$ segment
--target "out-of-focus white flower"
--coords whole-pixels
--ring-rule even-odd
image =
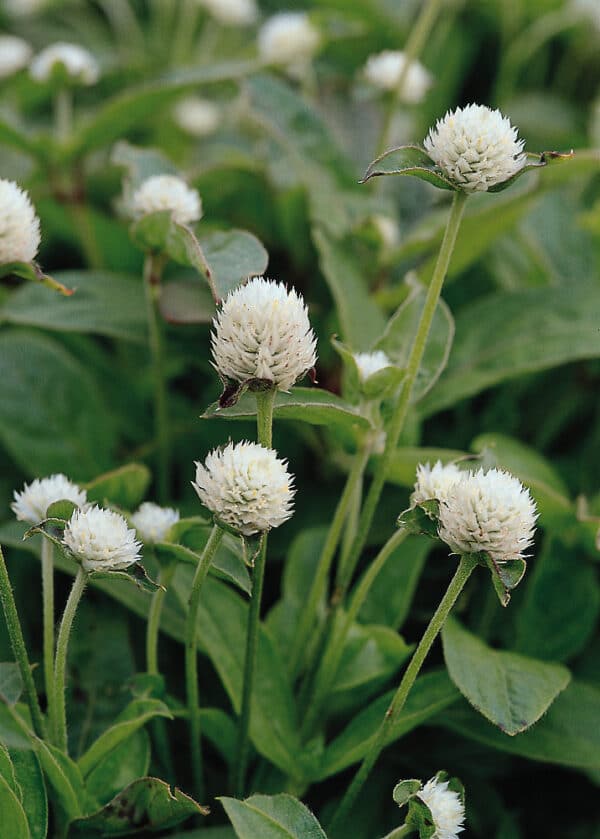
[[[221,121],[221,111],[216,104],[207,99],[193,96],[184,98],[177,103],[174,109],[174,117],[177,124],[181,129],[192,136],[201,138],[210,135],[216,131]]]
[[[466,472],[453,484],[440,505],[439,518],[439,535],[454,552],[462,554],[485,551],[497,562],[521,558],[532,543],[537,515],[535,504],[528,491],[517,478],[505,471],[494,469],[485,472],[481,469],[476,472]]]
[[[24,17],[32,14],[42,9],[46,4],[46,0],[3,0],[2,5],[3,9],[6,13],[16,17]]]
[[[18,520],[25,521],[33,524],[37,524],[46,518],[48,507],[55,502],[63,500],[71,501],[79,507],[83,507],[87,501],[86,491],[81,489],[63,474],[59,473],[42,479],[36,479],[29,484],[25,484],[22,492],[14,491],[14,502],[10,505]]]
[[[80,562],[85,571],[106,571],[123,569],[139,560],[141,545],[136,539],[136,531],[130,528],[123,516],[113,511],[94,506],[84,510],[76,510],[65,527],[63,538],[64,543]]]
[[[370,56],[365,66],[364,75],[368,82],[379,89],[387,91],[393,91],[397,89],[404,71],[406,60],[405,52],[386,50],[375,55]],[[419,61],[414,60],[411,64],[407,72],[400,98],[404,102],[411,104],[421,103],[432,84],[432,76]]]
[[[447,177],[466,192],[485,191],[515,175],[525,164],[526,156],[523,152],[524,140],[518,139],[517,130],[501,112],[481,105],[472,104],[447,113],[430,131],[424,142],[426,151]]]
[[[257,277],[231,291],[225,299],[213,322],[214,330],[211,337],[214,365],[222,378],[242,383],[252,378],[271,381],[279,390],[287,390],[316,363],[316,339],[310,325],[307,308],[302,297],[293,289],[288,290],[284,284]]]
[[[319,47],[321,38],[319,32],[311,22],[307,14],[303,12],[283,12],[274,15],[265,22],[258,33],[258,49],[261,57],[265,62],[299,67],[309,62]]]
[[[135,528],[138,535],[144,543],[152,544],[163,540],[170,529],[180,518],[179,511],[173,508],[167,507],[162,507],[152,502],[144,502],[131,517],[131,521]]]
[[[374,225],[381,240],[382,245],[386,250],[390,250],[398,246],[400,241],[400,230],[397,221],[393,218],[389,216],[381,214],[377,214],[371,218]]]
[[[244,535],[250,535],[277,527],[290,518],[293,512],[293,476],[287,471],[287,462],[278,458],[275,451],[252,442],[243,442],[236,444],[231,443],[222,449],[216,449],[208,455],[204,464],[197,462],[196,480],[193,485],[201,501],[222,522]]]
[[[201,200],[198,191],[189,187],[180,177],[173,175],[164,174],[148,177],[132,195],[131,208],[134,216],[139,217],[150,213],[162,211],[170,211],[174,220],[181,224],[188,224],[199,220],[202,214]]]
[[[427,782],[417,794],[418,798],[425,803],[431,813],[435,829],[432,839],[455,839],[464,829],[463,825],[465,816],[465,810],[460,795],[456,792],[448,789],[448,781],[439,781],[434,777]]]
[[[255,0],[201,0],[202,4],[216,20],[225,25],[240,26],[246,26],[254,24],[258,17],[258,9]]]
[[[11,35],[0,35],[0,78],[4,78],[12,75],[27,66],[32,54],[32,49],[29,43],[23,39],[19,37]]]
[[[97,82],[100,75],[99,66],[94,56],[86,49],[79,45],[65,42],[58,42],[43,49],[32,61],[30,67],[30,74],[33,79],[40,82],[49,81],[56,67],[62,67],[71,81],[86,85],[91,85]]]
[[[5,264],[13,262],[30,262],[35,258],[40,242],[40,223],[26,191],[22,190],[15,182],[5,179],[0,179],[0,264]]]
[[[596,29],[600,31],[600,5],[597,0],[572,0],[571,7],[574,14],[581,17],[585,20],[591,22]]]
[[[360,379],[364,382],[372,375],[385,367],[390,366],[392,362],[383,351],[377,351],[373,352],[354,353],[354,360],[358,369]]]
[[[417,476],[413,492],[411,496],[411,505],[414,506],[423,502],[434,499],[440,502],[445,501],[451,489],[464,473],[453,463],[443,464],[439,459],[432,468],[429,463],[417,465]]]

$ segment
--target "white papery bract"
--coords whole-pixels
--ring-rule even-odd
[[[321,40],[319,32],[311,22],[307,14],[303,12],[283,12],[274,15],[264,23],[259,32],[258,39],[258,47],[261,58],[267,62],[290,66],[307,64],[318,48]]]
[[[417,794],[418,798],[426,804],[430,811],[433,819],[435,831],[431,839],[456,839],[457,835],[464,830],[463,826],[465,815],[464,805],[459,794],[449,789],[447,781],[440,781],[434,777],[427,782]]]
[[[258,9],[255,0],[201,0],[202,4],[216,20],[225,25],[240,26],[246,26],[255,23],[258,17]]]
[[[370,56],[364,68],[364,75],[368,82],[381,90],[388,91],[393,91],[397,89],[404,71],[406,60],[405,52],[399,51],[386,50],[380,53]],[[410,104],[417,104],[423,100],[432,83],[432,76],[419,61],[413,61],[408,69],[403,85],[403,89],[399,94],[400,100]]]
[[[293,289],[288,290],[284,284],[257,277],[230,292],[224,301],[214,320],[211,341],[214,365],[222,378],[241,383],[251,379],[269,380],[279,390],[287,390],[316,363],[316,339],[310,325],[307,308],[302,297]]]
[[[40,223],[27,192],[21,189],[15,182],[5,179],[0,179],[0,264],[5,264],[13,262],[31,262],[36,256],[40,242]]]
[[[29,43],[23,39],[19,37],[11,35],[0,35],[0,78],[5,78],[12,75],[27,66],[32,54],[32,49]]]
[[[134,216],[140,217],[153,212],[170,211],[173,219],[180,224],[189,224],[200,219],[202,212],[201,200],[198,192],[187,185],[184,180],[175,175],[164,174],[148,177],[133,194],[131,201],[131,209]]]
[[[354,354],[354,360],[356,364],[361,381],[365,381],[372,375],[382,369],[391,365],[391,361],[383,351],[368,352]]]
[[[100,571],[123,570],[140,559],[141,544],[136,540],[136,531],[130,528],[123,516],[113,511],[94,506],[84,510],[76,510],[65,527],[63,538],[64,543],[86,571]]]
[[[71,481],[62,472],[42,479],[36,479],[29,484],[25,484],[22,492],[14,491],[14,500],[11,507],[18,520],[25,521],[33,524],[37,524],[46,518],[48,507],[55,502],[62,500],[70,501],[82,508],[87,502],[87,492]]]
[[[411,496],[411,505],[413,506],[430,500],[445,501],[451,489],[464,473],[453,463],[444,464],[439,460],[431,467],[429,463],[417,465],[417,476],[413,492]]]
[[[152,502],[143,502],[136,512],[131,515],[131,522],[135,528],[138,535],[144,543],[152,544],[163,540],[172,526],[179,520],[180,516],[179,511],[173,508],[167,507],[162,507]]]
[[[525,165],[526,157],[523,151],[524,141],[518,139],[517,130],[501,112],[481,105],[472,104],[447,113],[430,131],[424,142],[424,147],[432,159],[449,179],[466,192],[485,191],[497,184],[502,183],[517,173]]]
[[[32,61],[30,67],[30,76],[38,82],[45,82],[50,80],[55,68],[62,67],[70,81],[85,85],[92,85],[97,82],[100,75],[99,66],[94,56],[85,48],[77,44],[58,42],[43,49]]]
[[[278,458],[275,451],[252,442],[242,442],[237,444],[229,443],[225,448],[213,450],[202,464],[197,462],[196,480],[193,485],[201,501],[215,516],[218,520],[241,534],[248,536],[277,527],[290,518],[293,512],[293,476],[287,471],[287,462]]]
[[[439,536],[457,554],[487,552],[495,562],[499,562],[521,558],[532,543],[537,515],[535,504],[528,491],[517,478],[507,472],[497,469],[491,469],[486,472],[481,469],[476,472],[465,472],[451,487],[439,509]]]
[[[177,103],[174,109],[174,117],[177,124],[182,130],[192,136],[202,138],[215,132],[219,126],[221,119],[221,112],[218,106],[209,100],[193,96],[184,98]]]

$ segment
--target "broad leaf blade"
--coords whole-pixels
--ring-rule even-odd
[[[150,484],[151,478],[150,470],[144,464],[130,463],[106,473],[100,475],[85,485],[88,500],[103,505],[107,503],[123,509],[130,510],[138,506],[144,497]]]
[[[373,161],[367,169],[361,183],[368,181],[372,177],[388,175],[410,175],[426,181],[441,189],[456,191],[458,187],[446,177],[440,170],[424,149],[415,145],[405,145],[387,151]]]
[[[238,839],[311,839],[326,839],[326,836],[315,817],[302,802],[285,793],[275,796],[255,795],[243,801],[224,797],[220,799],[234,827]]]

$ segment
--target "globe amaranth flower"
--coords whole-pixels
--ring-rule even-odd
[[[202,503],[212,512],[218,520],[244,535],[248,536],[277,527],[290,518],[293,512],[293,476],[288,472],[287,462],[278,458],[275,451],[252,442],[242,442],[237,444],[229,443],[225,448],[213,450],[207,457],[204,464],[196,462],[196,479],[193,485]]]
[[[221,121],[221,112],[218,106],[210,100],[199,97],[194,96],[184,98],[177,103],[173,112],[175,121],[180,128],[189,135],[200,138],[208,136],[216,131]]]
[[[318,48],[321,40],[320,33],[311,22],[307,14],[303,12],[283,12],[274,15],[265,22],[258,33],[258,48],[260,56],[266,62],[291,66],[305,64],[309,62]]]
[[[288,290],[283,284],[257,277],[231,291],[225,299],[213,322],[211,341],[214,365],[223,379],[241,383],[251,379],[269,380],[279,390],[287,390],[316,364],[316,339],[310,325],[307,309],[303,299],[294,289]]]
[[[233,26],[246,26],[254,24],[258,17],[258,9],[255,0],[201,0],[202,4],[215,19],[222,24]]]
[[[58,473],[42,479],[36,479],[29,484],[25,484],[22,492],[14,491],[14,500],[11,507],[18,520],[36,524],[47,518],[48,507],[55,502],[62,500],[70,501],[82,508],[87,502],[87,492],[71,481],[64,474]]]
[[[517,173],[525,165],[526,157],[523,151],[524,141],[517,138],[517,131],[500,111],[480,105],[472,104],[447,113],[430,131],[424,142],[425,149],[444,174],[460,188],[467,192],[486,191],[496,184],[502,183]]]
[[[446,501],[449,491],[464,473],[453,463],[444,464],[439,460],[431,467],[429,463],[417,465],[416,480],[411,498],[411,505],[415,506],[428,500]]]
[[[394,91],[398,88],[406,63],[405,52],[399,51],[386,50],[380,53],[370,56],[364,68],[364,75],[368,82],[381,90],[388,91]],[[432,83],[432,78],[430,74],[420,62],[413,60],[406,74],[402,90],[399,95],[401,100],[410,104],[417,104],[423,100]]]
[[[491,469],[486,472],[481,469],[476,472],[465,472],[452,486],[440,505],[439,518],[439,535],[455,553],[463,554],[468,553],[487,552],[495,562],[499,562],[521,558],[532,543],[537,515],[535,504],[528,491],[517,478],[507,472],[497,469]]]
[[[162,507],[152,502],[144,502],[131,517],[131,522],[134,526],[138,535],[144,543],[152,544],[163,540],[172,526],[179,520],[180,516],[179,511],[170,507]]]
[[[100,75],[99,66],[95,58],[88,50],[77,44],[58,42],[43,49],[32,61],[30,67],[30,74],[33,79],[40,82],[46,82],[50,80],[54,71],[59,67],[63,69],[70,81],[85,85],[92,85],[97,82]]]
[[[372,352],[354,353],[354,360],[356,364],[361,382],[366,381],[369,377],[388,366],[392,363],[386,354],[382,351],[376,351]]]
[[[173,219],[180,224],[189,224],[200,219],[202,212],[201,200],[197,191],[189,187],[182,178],[174,175],[163,174],[148,177],[133,194],[131,202],[131,209],[134,217],[141,217],[152,212],[170,211]]]
[[[32,48],[28,42],[19,37],[11,35],[0,35],[0,78],[6,78],[16,73],[28,65],[30,59],[32,54]]]
[[[130,528],[123,516],[113,511],[94,506],[84,510],[75,510],[64,530],[63,542],[87,572],[121,570],[140,560],[141,543],[136,540],[136,531]]]
[[[40,223],[27,193],[14,182],[6,179],[0,179],[0,265],[15,262],[31,262],[36,256],[40,242]]]
[[[463,826],[465,815],[464,805],[458,792],[448,789],[448,781],[441,781],[434,777],[428,781],[417,794],[418,798],[426,804],[432,815],[435,831],[430,839],[456,839],[457,835],[464,830]]]

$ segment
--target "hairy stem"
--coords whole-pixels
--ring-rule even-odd
[[[43,656],[44,678],[49,728],[51,732],[54,726],[53,717],[54,664],[54,580],[53,543],[43,537],[41,553],[42,577],[43,621]]]
[[[166,589],[169,585],[173,577],[177,565],[173,562],[165,567],[161,567],[158,578],[158,583],[163,587],[158,589],[153,593],[148,614],[146,638],[146,668],[148,673],[153,674],[159,674],[158,659],[158,643],[162,610]]]
[[[80,565],[64,610],[57,638],[56,653],[54,672],[54,691],[53,714],[55,732],[54,736],[56,745],[67,754],[68,750],[65,685],[68,644],[75,614],[87,581],[87,574]]]

